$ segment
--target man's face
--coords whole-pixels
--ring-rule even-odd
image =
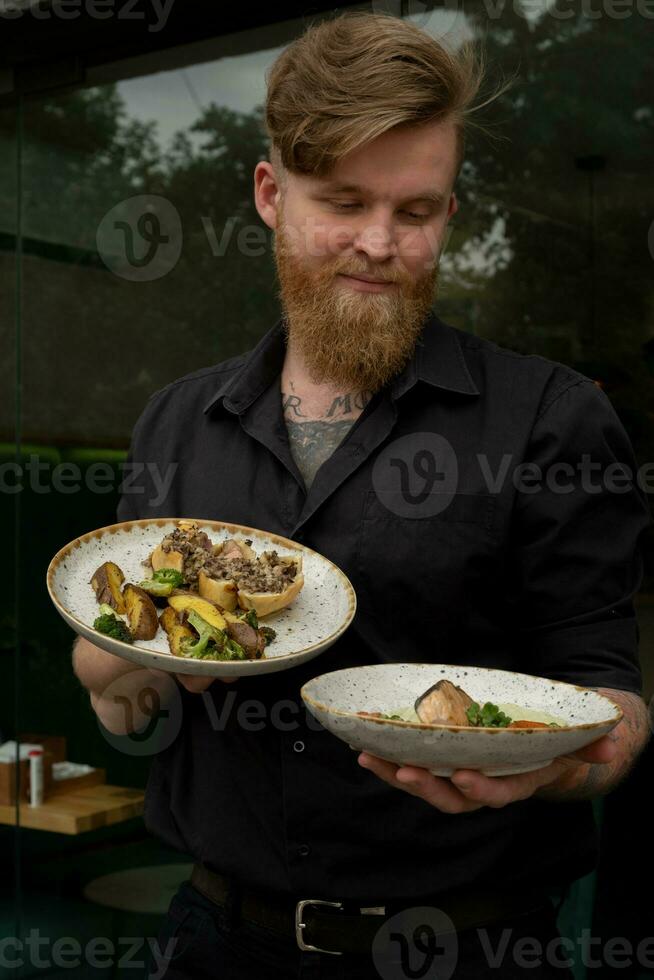
[[[327,179],[287,174],[286,194],[279,193],[279,185],[266,186],[268,164],[259,164],[255,173],[259,211],[275,231],[275,255],[280,287],[280,297],[291,342],[297,348],[313,380],[349,389],[377,391],[406,364],[436,296],[438,263],[447,222],[458,206],[452,190],[456,160],[456,136],[453,124],[449,122],[389,131],[341,160]],[[356,279],[357,274],[383,281],[372,285]]]

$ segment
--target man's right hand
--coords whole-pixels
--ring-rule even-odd
[[[174,673],[174,675],[183,687],[192,693],[202,693],[212,684],[214,680],[218,679],[225,683],[231,683],[236,681],[239,677],[223,677],[217,678]]]
[[[201,693],[209,687],[215,678],[170,673],[162,670],[145,668],[125,660],[94,645],[84,638],[78,636],[73,651],[73,668],[79,680],[89,693],[92,707],[104,727],[115,734],[129,734],[128,725],[134,730],[148,721],[149,716],[144,716],[140,704],[144,690],[155,692],[151,696],[158,697],[160,705],[165,705],[175,692],[173,677],[177,677],[180,684],[191,693]],[[235,681],[237,677],[219,678],[229,683]],[[125,710],[128,702],[132,710]]]

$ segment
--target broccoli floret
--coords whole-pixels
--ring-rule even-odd
[[[222,653],[224,654],[218,659],[233,660],[243,660],[248,659],[244,649],[238,642],[230,638],[226,638],[224,647]]]
[[[127,626],[123,620],[118,617],[112,607],[104,603],[99,606],[101,615],[95,619],[93,625],[94,629],[106,635],[118,640],[128,643],[132,643],[133,639]]]
[[[473,704],[467,709],[466,714],[471,725],[478,727],[508,727],[512,720],[494,704],[487,701],[481,709],[477,702],[473,702]]]
[[[144,580],[138,585],[151,595],[158,596],[169,596],[175,588],[179,588],[184,582],[184,575],[176,569],[168,568],[157,570],[150,579]]]
[[[245,614],[241,618],[256,630],[258,627],[258,618],[255,609],[248,609]]]
[[[224,632],[205,621],[196,611],[191,610],[188,615],[188,623],[198,632],[198,639],[195,641],[188,637],[183,638],[180,645],[180,649],[183,656],[201,659],[217,659],[217,654],[221,652],[225,644],[226,636]]]
[[[263,626],[258,628],[260,633],[264,638],[267,646],[270,643],[275,639],[276,635],[276,631],[270,627]]]
[[[188,616],[188,622],[198,633],[197,642],[185,637],[181,642],[180,648],[183,656],[199,659],[232,660],[247,659],[245,652],[241,645],[227,636],[225,632],[211,625],[196,612],[192,610]]]

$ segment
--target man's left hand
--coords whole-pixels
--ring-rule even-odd
[[[449,777],[437,777],[424,768],[397,765],[366,753],[361,753],[358,758],[359,764],[368,769],[390,785],[419,797],[443,812],[452,814],[468,812],[484,807],[501,808],[511,803],[529,798],[538,790],[548,785],[572,780],[581,767],[588,769],[587,764],[607,764],[613,761],[618,751],[613,739],[604,736],[574,753],[554,759],[551,764],[530,772],[514,775],[488,777],[477,771],[458,769]]]

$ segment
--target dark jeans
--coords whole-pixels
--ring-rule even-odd
[[[565,964],[569,952],[557,942],[556,913],[553,906],[483,928],[467,930],[448,940],[431,955],[424,934],[415,933],[407,938],[410,943],[398,941],[386,947],[388,953],[345,954],[340,956],[300,951],[293,939],[285,939],[266,929],[246,922],[236,922],[188,883],[184,881],[172,901],[158,937],[158,950],[150,965],[149,980],[284,980],[444,980],[482,980],[487,977],[502,980],[530,977],[534,980],[571,980],[573,973]]]

